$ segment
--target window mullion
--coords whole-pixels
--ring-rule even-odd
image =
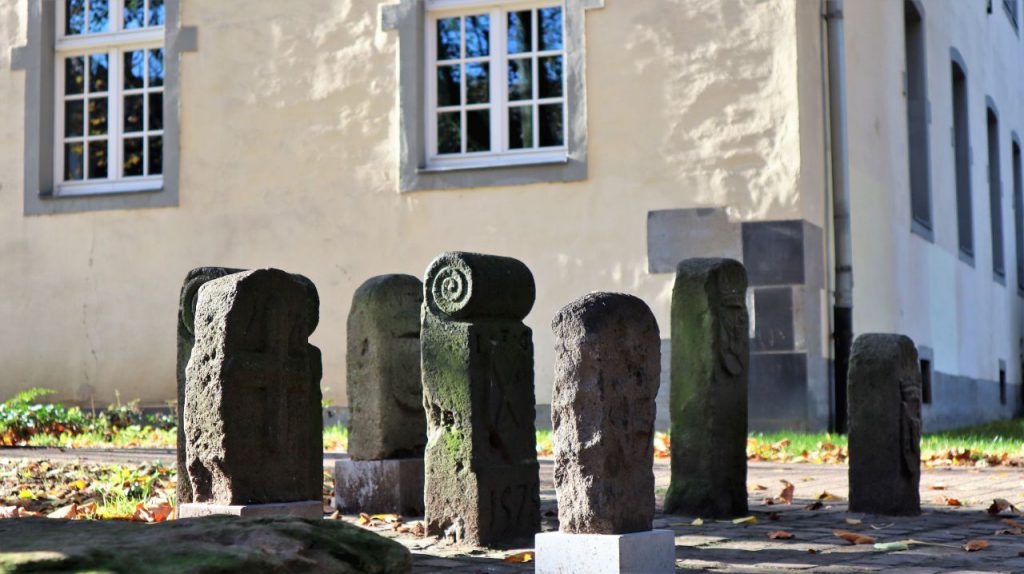
[[[109,73],[113,76],[113,81],[109,81],[109,93],[110,101],[108,105],[110,116],[108,120],[108,178],[112,180],[119,180],[122,174],[120,169],[122,164],[121,157],[122,148],[121,143],[121,135],[124,131],[123,120],[123,64],[124,54],[122,50],[116,48],[111,51],[111,63]]]
[[[497,119],[497,130],[498,146],[492,149],[498,152],[507,152],[507,111],[506,107],[507,95],[507,46],[505,14],[501,9],[495,9],[492,14],[493,21],[492,30],[496,32],[497,41],[492,44],[492,52],[495,57],[497,72],[493,74],[496,84],[495,95],[495,104]]]

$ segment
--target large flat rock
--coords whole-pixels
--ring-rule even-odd
[[[411,554],[401,544],[341,521],[280,518],[244,519],[224,516],[149,524],[118,521],[74,521],[40,518],[0,519],[0,573],[38,572],[93,572],[203,573],[214,572],[309,573],[348,573],[385,574],[411,572]]]

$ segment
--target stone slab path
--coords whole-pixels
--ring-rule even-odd
[[[1015,468],[987,468],[923,469],[921,482],[922,516],[914,518],[888,518],[846,513],[847,467],[840,465],[752,463],[747,467],[751,514],[757,518],[757,524],[741,525],[710,520],[693,526],[694,517],[656,514],[655,527],[672,529],[676,535],[677,571],[850,573],[883,571],[916,574],[1024,571],[1024,536],[995,533],[1008,528],[1000,519],[1007,518],[1024,520],[1009,513],[994,518],[985,511],[996,497],[1018,504],[1024,501],[1024,470]],[[532,572],[534,565],[503,563],[505,557],[531,548],[531,541],[523,541],[523,546],[496,550],[463,547],[429,538],[394,533],[389,525],[371,528],[403,543],[414,552],[416,574],[434,573],[462,574]],[[173,449],[0,449],[0,458],[81,459],[100,462],[174,461]],[[928,545],[911,545],[910,550],[893,552],[880,551],[869,545],[851,546],[831,534],[836,528],[874,536],[880,543],[914,539]],[[558,529],[550,459],[541,459],[542,516],[545,530]],[[668,460],[657,460],[654,465],[659,508],[668,485],[669,473]],[[794,504],[764,504],[765,497],[779,497],[783,479],[795,484]],[[960,547],[969,540],[985,540],[990,546],[978,552],[966,552]],[[794,534],[791,540],[769,540],[768,533],[778,530]],[[806,509],[826,492],[839,499],[823,501],[820,510]],[[333,468],[333,460],[346,455],[331,453],[325,455],[325,467]],[[961,506],[949,506],[948,499],[959,501]],[[344,517],[355,522],[356,516]]]

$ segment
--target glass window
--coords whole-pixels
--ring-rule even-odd
[[[57,159],[58,193],[85,193],[100,190],[97,185],[116,185],[140,181],[159,186],[162,167],[164,58],[163,44],[164,0],[63,0],[58,7],[61,12],[56,49],[58,91],[63,103],[57,107],[59,134]],[[126,31],[133,33],[130,44],[123,36]]]
[[[544,160],[565,155],[565,94],[563,9],[561,4],[520,9],[466,10],[458,13],[447,11],[428,18],[429,66],[427,77],[428,163],[442,165],[500,165]]]

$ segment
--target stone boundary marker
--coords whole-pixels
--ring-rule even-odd
[[[921,376],[916,347],[910,338],[896,334],[862,334],[855,340],[851,354],[848,381],[849,421],[849,511],[898,516],[915,516],[921,513],[920,502]]]
[[[178,517],[204,516],[214,512],[227,514],[256,515],[269,512],[322,518],[322,429],[320,381],[322,372],[320,351],[307,342],[318,322],[319,302],[315,287],[309,280],[274,269],[261,269],[228,275],[208,281],[199,289],[194,323],[195,341],[186,371],[184,418],[187,477],[191,484],[193,502],[178,505]]]
[[[531,537],[540,527],[539,469],[536,457],[534,420],[535,408],[532,331],[521,322],[533,306],[536,290],[532,274],[523,263],[513,258],[449,251],[435,258],[425,273],[421,332],[422,378],[428,433],[425,460],[425,519],[427,535],[437,535],[474,545],[488,546]]]
[[[535,539],[538,574],[619,574],[625,572],[674,573],[675,555],[673,531],[651,529],[655,509],[653,459],[653,439],[657,396],[660,380],[660,337],[656,320],[646,303],[634,296],[614,293],[592,293],[570,303],[556,314],[552,326],[555,336],[556,361],[552,405],[552,418],[555,466],[554,479],[558,503],[560,531],[538,534]]]
[[[671,303],[672,339],[670,410],[671,418],[671,480],[665,503],[665,512],[712,518],[732,518],[747,514],[746,455],[748,408],[749,322],[746,304],[747,275],[742,264],[731,258],[684,259],[678,266]]]
[[[393,274],[374,277],[364,282],[354,293],[347,324],[347,392],[350,411],[349,428],[349,460],[339,460],[335,466],[335,506],[343,512],[390,513],[418,516],[423,514],[424,465],[423,454],[427,439],[420,366],[420,314],[423,298],[423,288],[420,279],[409,275]]]

